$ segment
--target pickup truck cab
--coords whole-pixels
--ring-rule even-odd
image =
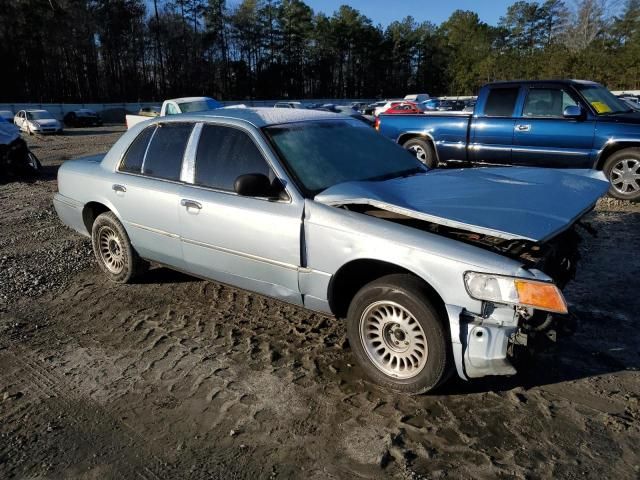
[[[482,87],[473,113],[435,112],[417,115],[381,115],[378,127],[381,133],[415,153],[418,158],[429,166],[455,163],[473,165],[507,165],[564,168],[586,168],[604,171],[610,183],[609,193],[616,198],[634,200],[640,199],[640,115],[598,83],[579,80],[559,80],[555,81],[521,81],[492,83]]]
[[[148,120],[150,116],[163,116],[180,114],[185,113],[192,113],[210,110],[222,107],[221,103],[214,99],[209,97],[181,97],[183,98],[170,99],[163,102],[159,115],[126,115],[126,124],[128,129],[140,122]]]

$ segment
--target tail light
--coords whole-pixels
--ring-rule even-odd
[[[376,131],[379,131],[380,127],[380,119],[381,118],[377,117],[375,119],[374,127]]]

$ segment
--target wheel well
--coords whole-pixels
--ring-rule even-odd
[[[400,136],[397,143],[402,146],[405,143],[410,140],[414,138],[420,138],[430,143],[432,147],[435,151],[435,146],[433,140],[428,135],[417,133],[408,133]]]
[[[621,150],[629,148],[640,148],[640,143],[613,143],[605,148],[600,155],[596,167],[597,170],[602,170],[607,159],[613,154]]]
[[[367,284],[382,277],[393,274],[408,274],[420,279],[425,288],[425,292],[435,307],[446,320],[446,311],[444,302],[437,292],[424,280],[405,268],[384,261],[369,259],[361,259],[352,261],[342,266],[333,276],[329,284],[328,300],[332,312],[339,318],[345,318],[351,301],[358,291]]]
[[[92,230],[92,226],[96,218],[101,214],[110,211],[108,207],[98,202],[88,202],[84,207],[82,214],[84,224],[89,234],[91,234]]]

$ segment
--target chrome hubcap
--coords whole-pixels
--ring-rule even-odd
[[[412,152],[422,163],[425,163],[427,159],[427,155],[425,149],[418,145],[413,145],[408,148],[408,150]]]
[[[615,190],[623,194],[635,193],[640,191],[640,161],[635,159],[623,159],[616,163],[613,167],[610,173],[610,181]]]
[[[104,226],[98,231],[99,250],[102,261],[109,271],[115,274],[119,273],[124,269],[125,263],[124,251],[123,250],[120,239],[116,233],[111,227]]]
[[[394,302],[386,301],[380,301],[369,305],[362,315],[360,321],[360,338],[363,346],[369,358],[376,367],[386,375],[402,379],[407,379],[415,376],[424,368],[428,354],[428,349],[426,337],[422,328],[413,315],[404,307]]]

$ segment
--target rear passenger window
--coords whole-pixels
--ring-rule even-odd
[[[484,109],[484,115],[489,116],[512,117],[519,91],[519,88],[495,88],[490,90]]]
[[[194,124],[186,123],[165,123],[158,126],[149,146],[143,165],[142,172],[145,175],[157,178],[172,180],[179,180],[184,152]]]
[[[120,171],[139,174],[141,171],[145,153],[150,139],[156,127],[152,126],[145,129],[136,137],[127,150],[119,168]]]
[[[195,169],[195,184],[223,190],[233,191],[236,178],[240,175],[254,173],[264,174],[273,180],[271,171],[260,151],[248,134],[236,128],[213,125],[204,125],[197,150]]]

